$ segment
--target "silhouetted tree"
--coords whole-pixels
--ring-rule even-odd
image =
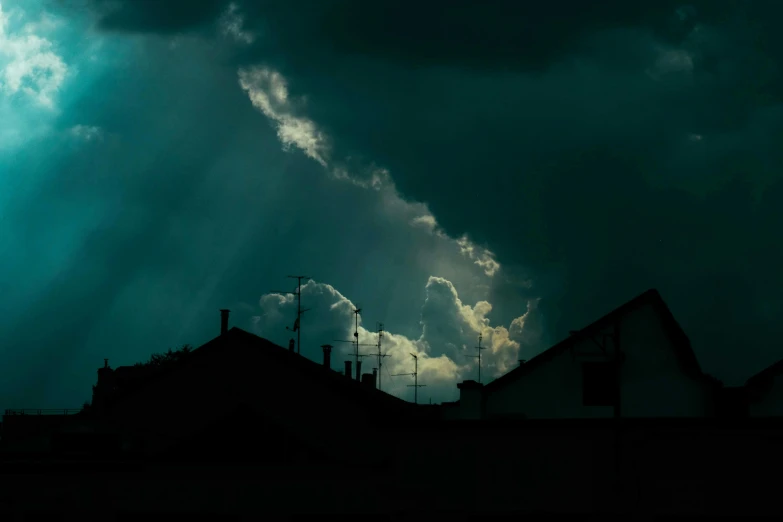
[[[171,366],[183,360],[192,353],[192,347],[187,344],[176,350],[169,349],[167,352],[162,353],[152,354],[149,360],[145,362],[136,364],[137,367],[160,368]]]

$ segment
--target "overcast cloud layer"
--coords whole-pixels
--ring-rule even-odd
[[[706,369],[729,381],[741,380],[779,357],[783,251],[777,238],[782,215],[780,63],[783,45],[774,21],[780,19],[781,3],[721,1],[673,2],[520,2],[322,2],[302,0],[287,2],[233,2],[234,29],[241,28],[234,60],[241,67],[261,66],[285,77],[292,93],[308,96],[307,114],[329,138],[333,157],[354,157],[386,168],[405,199],[425,201],[445,232],[457,237],[464,233],[496,253],[502,268],[491,296],[501,322],[509,322],[518,299],[539,298],[547,338],[556,340],[649,287],[658,287],[686,329]],[[229,4],[217,1],[170,2],[164,15],[156,2],[130,2],[113,11],[101,11],[108,3],[92,1],[105,30],[155,34],[210,34]]]
[[[420,354],[428,399],[454,399],[456,381],[475,375],[475,361],[469,357],[480,332],[494,348],[487,354],[487,376],[506,370],[652,286],[659,289],[686,330],[705,369],[728,382],[739,382],[780,357],[783,249],[778,238],[783,217],[780,3],[83,0],[66,2],[0,2],[0,243],[7,254],[2,261],[0,330],[3,368],[12,368],[0,385],[7,407],[78,407],[105,356],[114,364],[132,364],[152,352],[185,343],[198,345],[215,335],[218,307],[233,309],[231,322],[285,345],[292,322],[291,298],[272,293],[292,285],[286,274],[314,276],[303,297],[318,303],[304,318],[303,354],[320,360],[319,345],[351,334],[351,305],[363,308],[361,338],[371,344],[376,321],[385,322],[391,356],[383,371],[389,391],[410,399],[405,377],[385,377],[411,371],[411,352]]]
[[[269,310],[269,291],[293,289],[288,273],[304,273],[317,279],[304,291],[326,294],[303,321],[303,355],[320,360],[320,345],[348,335],[351,316],[329,314],[333,302],[358,303],[371,331],[378,320],[386,323],[389,361],[383,372],[412,372],[410,352],[422,354],[422,379],[428,379],[427,399],[453,398],[457,378],[475,374],[475,361],[468,356],[481,333],[499,347],[487,360],[487,376],[502,373],[515,358],[520,343],[509,338],[508,330],[519,331],[528,301],[517,302],[510,318],[490,324],[486,299],[500,266],[493,254],[462,235],[444,233],[426,204],[401,198],[388,172],[372,163],[341,156],[324,129],[306,114],[307,99],[287,91],[287,80],[275,70],[235,61],[234,52],[253,38],[244,35],[233,10],[222,10],[207,34],[137,34],[107,32],[94,27],[93,13],[75,5],[30,3],[2,4],[2,98],[4,147],[0,152],[0,241],[4,249],[0,327],[3,374],[0,391],[4,407],[77,407],[89,397],[96,370],[108,357],[111,365],[133,364],[158,351],[188,343],[197,346],[217,335],[220,307],[232,309],[231,323],[286,345],[293,316],[289,301],[278,303],[277,316]],[[410,399],[403,377],[387,380],[389,391]]]

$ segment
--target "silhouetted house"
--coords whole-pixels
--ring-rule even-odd
[[[109,439],[114,440],[115,450],[133,454],[160,455],[174,451],[178,458],[202,459],[217,455],[225,458],[230,451],[246,456],[256,451],[271,457],[299,459],[299,454],[337,455],[339,447],[357,436],[366,437],[382,425],[402,419],[436,415],[436,408],[421,408],[376,389],[376,374],[365,374],[358,380],[331,369],[331,352],[324,349],[324,363],[318,363],[238,328],[227,329],[226,313],[221,312],[221,335],[172,364],[121,366],[113,370],[106,359],[98,372],[91,405],[85,411],[55,412],[44,410],[48,415],[31,415],[29,410],[6,412],[3,448],[25,448],[31,451],[50,451],[65,438],[78,447],[78,440],[96,439],[95,433],[103,433],[102,443],[95,446],[105,449]],[[185,455],[196,446],[199,452]]]
[[[550,419],[563,418],[652,417],[710,417],[716,414],[716,393],[720,386],[718,381],[702,372],[688,339],[657,291],[649,290],[556,345],[485,386],[471,380],[458,384],[460,391],[459,407],[450,406],[442,411],[446,417],[467,419],[505,417]]]
[[[416,406],[376,390],[371,373],[358,380],[349,367],[345,374],[330,369],[330,351],[325,349],[323,365],[239,329],[225,331],[175,364],[147,372],[99,370],[99,403],[57,425],[48,451],[23,458],[0,454],[6,504],[2,506],[9,519],[35,511],[81,519],[145,520],[158,516],[223,520],[275,520],[297,514],[384,517],[403,514],[395,520],[447,518],[446,513],[460,513],[481,519],[505,509],[527,519],[538,513],[563,514],[624,514],[623,520],[637,514],[763,514],[779,507],[778,484],[755,470],[761,461],[774,469],[783,463],[780,441],[783,425],[774,419],[753,419],[733,424],[707,418],[626,418],[552,419],[441,420],[433,413],[493,407],[492,385],[461,382],[462,400],[442,406]],[[683,339],[670,330],[658,296],[649,294],[568,339],[571,345],[553,347],[556,352],[505,383],[497,392],[528,392],[539,400],[547,393],[557,394],[571,412],[582,388],[568,384],[566,377],[579,377],[580,365],[605,356],[602,349],[583,356],[603,332],[621,330],[606,352],[626,354],[620,365],[651,367],[645,381],[653,391],[671,381],[693,412],[713,381],[696,372],[676,344]],[[545,392],[524,387],[523,380],[531,376],[541,386],[549,378],[565,390],[543,386]],[[665,393],[654,411],[669,411],[675,398]],[[638,407],[638,397],[618,404]],[[519,403],[531,404],[526,395]]]
[[[745,391],[747,395],[747,401],[748,415],[752,417],[783,417],[783,360],[780,360],[751,377],[745,382]]]
[[[50,430],[38,431],[38,445],[0,453],[2,473],[43,473],[55,469],[63,477],[27,497],[22,483],[9,494],[20,498],[18,512],[40,509],[75,515],[86,508],[107,516],[129,511],[139,519],[161,513],[211,513],[221,521],[241,514],[265,518],[296,513],[385,513],[421,498],[406,491],[404,483],[395,484],[397,443],[390,428],[401,422],[436,416],[437,408],[422,408],[377,390],[372,373],[359,380],[330,369],[330,355],[326,350],[321,364],[235,327],[223,333],[175,363],[155,370],[138,366],[111,369],[106,361],[98,373],[93,405]],[[31,423],[18,423],[18,441],[25,441],[21,428],[30,429]],[[99,475],[108,469],[112,476]]]
[[[419,415],[415,406],[378,390],[370,382],[372,375],[362,383],[236,327],[193,351],[181,363],[150,373],[137,375],[138,382],[119,385],[116,378],[124,368],[119,368],[111,374],[103,368],[98,379],[108,379],[96,386],[96,397],[101,397],[100,408],[93,408],[93,416],[118,434],[126,451],[154,454],[176,452],[181,458],[198,447],[198,458],[224,457],[232,451],[261,458],[298,460],[332,455],[337,463],[338,448],[354,435],[372,433],[386,423]],[[128,367],[127,375],[134,373],[135,367]]]
[[[142,385],[148,379],[162,369],[149,365],[145,365],[121,366],[115,369],[111,368],[108,363],[108,359],[106,359],[103,367],[98,370],[98,376],[97,381],[93,388],[91,407],[96,410],[100,410],[116,395],[120,393],[126,393],[133,389]]]

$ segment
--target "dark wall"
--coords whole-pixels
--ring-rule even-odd
[[[310,472],[300,469],[262,470],[234,464],[217,468],[186,463],[184,468],[149,466],[131,471],[69,471],[69,466],[60,466],[56,473],[4,472],[4,497],[20,504],[76,510],[79,506],[109,506],[115,510],[149,513],[163,510],[186,511],[196,504],[206,510],[223,509],[226,514],[257,513],[260,508],[303,513],[383,512],[412,513],[446,512],[481,513],[503,512],[624,514],[697,514],[746,516],[780,514],[778,471],[783,463],[783,427],[773,421],[717,424],[679,422],[633,423],[616,426],[609,422],[548,422],[528,421],[514,425],[488,422],[403,426],[393,432],[394,469],[387,473],[336,468]]]
[[[525,509],[549,512],[601,512],[704,513],[745,515],[783,512],[776,492],[783,482],[773,471],[783,466],[783,428],[779,421],[741,422],[717,422],[665,421],[621,424],[618,429],[610,421],[526,421],[517,423],[455,422],[451,429],[444,427],[416,430],[416,440],[427,442],[410,446],[397,453],[398,472],[415,482],[421,490],[431,492],[436,484],[441,503],[467,510]]]

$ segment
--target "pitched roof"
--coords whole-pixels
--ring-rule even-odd
[[[692,349],[688,338],[656,289],[650,289],[619,307],[586,327],[574,333],[569,337],[504,375],[484,386],[484,392],[496,390],[517,380],[558,355],[563,353],[581,341],[606,327],[614,324],[627,314],[644,306],[651,305],[662,321],[665,332],[671,341],[682,368],[687,374],[694,378],[705,378],[717,383],[717,380],[704,374]]]
[[[296,353],[275,344],[268,340],[234,327],[225,334],[215,338],[194,350],[183,360],[149,375],[138,385],[120,391],[109,401],[109,407],[131,399],[142,389],[154,382],[161,382],[174,372],[178,372],[205,358],[214,357],[226,357],[236,359],[240,364],[257,365],[262,362],[266,367],[271,363],[294,367],[304,379],[321,383],[337,393],[367,406],[383,406],[384,410],[393,409],[410,413],[418,410],[413,404],[376,389],[363,385],[359,382]]]
[[[763,387],[770,383],[773,378],[783,373],[783,359],[781,359],[747,379],[744,386],[754,388]]]

